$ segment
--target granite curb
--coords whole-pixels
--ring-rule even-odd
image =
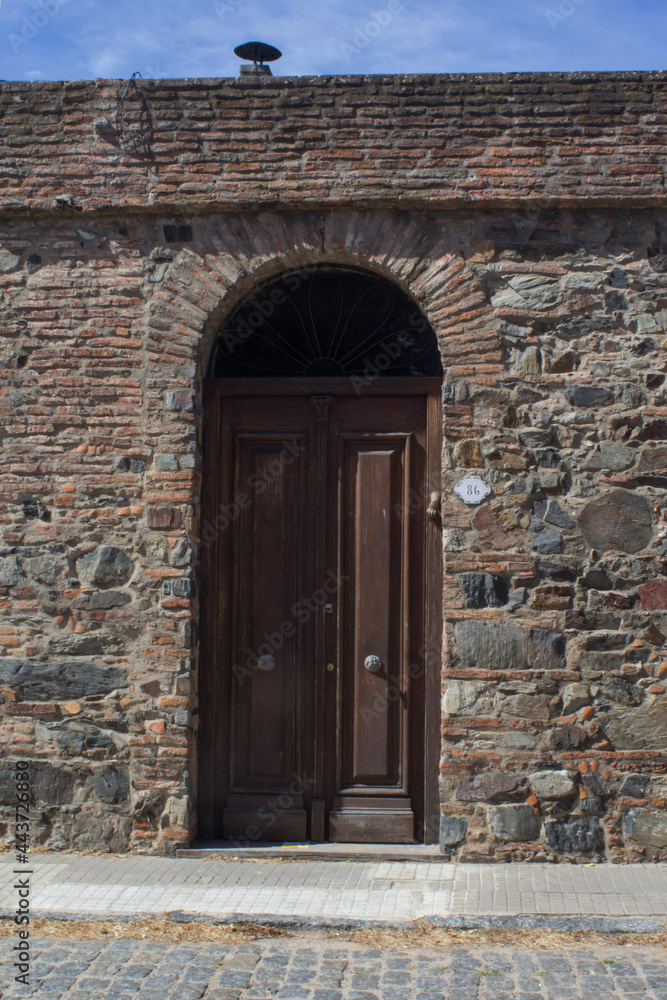
[[[650,916],[630,917],[605,917],[526,915],[428,916],[411,920],[351,919],[263,914],[232,913],[219,916],[178,910],[159,913],[152,911],[140,911],[130,914],[107,912],[66,912],[33,910],[31,919],[49,919],[59,921],[89,921],[129,923],[149,918],[165,918],[176,924],[194,922],[225,926],[261,925],[289,930],[322,930],[391,929],[409,932],[425,925],[435,928],[458,930],[547,930],[568,933],[586,931],[607,934],[656,934],[667,930],[667,920]],[[14,912],[0,909],[0,921],[14,920]]]

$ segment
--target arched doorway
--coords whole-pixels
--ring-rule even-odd
[[[202,495],[202,613],[198,800],[200,840],[288,840],[401,843],[437,839],[439,677],[426,660],[440,642],[441,548],[439,522],[426,516],[430,495],[440,484],[441,363],[435,334],[416,304],[392,281],[355,267],[314,265],[281,273],[262,284],[230,314],[216,338],[204,387],[205,432]]]

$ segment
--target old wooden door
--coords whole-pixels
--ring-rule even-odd
[[[206,436],[203,501],[203,614],[199,801],[201,837],[275,841],[283,839],[405,843],[432,838],[436,811],[437,647],[439,643],[439,525],[425,516],[430,492],[439,482],[439,423],[440,379],[384,377],[356,394],[349,378],[321,379],[209,379],[205,384]]]

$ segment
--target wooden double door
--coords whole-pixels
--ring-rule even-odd
[[[380,378],[356,394],[350,378],[332,379],[206,380],[202,537],[202,619],[198,801],[200,840],[273,841],[294,840],[399,843],[437,840],[437,798],[441,565],[440,523],[425,516],[431,489],[438,489],[440,458],[440,379]]]

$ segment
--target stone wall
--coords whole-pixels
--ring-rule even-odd
[[[141,147],[140,121],[110,115],[125,86],[117,83],[1,85],[5,163],[0,191],[0,737],[3,757],[34,761],[36,837],[44,848],[171,850],[195,834],[201,381],[213,338],[224,316],[263,276],[305,261],[337,261],[372,267],[399,282],[423,308],[440,338],[445,368],[443,498],[445,644],[442,693],[442,851],[464,859],[667,859],[667,539],[663,500],[667,476],[667,224],[661,164],[663,75],[615,77],[352,78],[262,83],[255,88],[233,81],[151,83],[152,148]],[[477,470],[494,489],[485,504],[468,508],[451,491],[465,472]],[[367,131],[348,134],[366,143],[358,166],[339,168],[347,109]],[[12,793],[6,770],[0,787],[3,833],[9,841]],[[475,186],[453,181],[448,156],[478,172]],[[299,162],[279,145],[288,121]],[[558,94],[549,111],[535,95]],[[562,111],[565,91],[572,95],[572,114]],[[311,117],[329,128],[307,130]]]

